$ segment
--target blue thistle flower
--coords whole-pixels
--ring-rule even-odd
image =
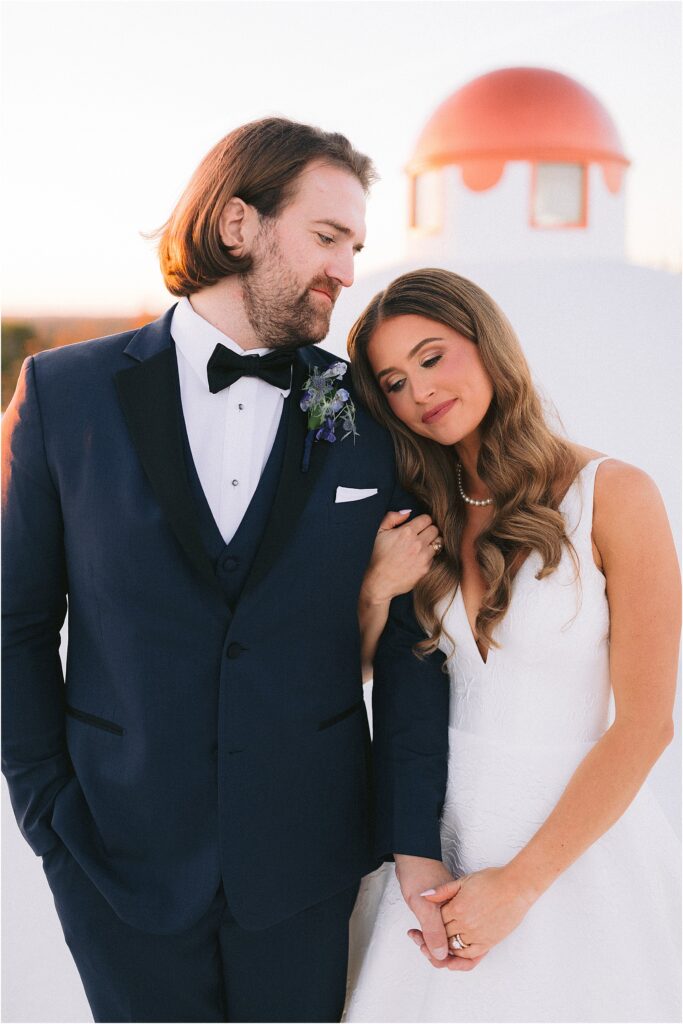
[[[334,381],[343,377],[349,367],[343,362],[339,361],[321,373],[315,366],[304,385],[300,406],[303,411],[308,413],[308,429],[305,442],[302,468],[304,472],[308,470],[313,443],[323,439],[333,444],[337,439],[335,428],[340,417],[345,431],[342,439],[353,433],[354,439],[358,434],[355,428],[355,407],[350,398],[349,391],[344,388],[336,388]]]

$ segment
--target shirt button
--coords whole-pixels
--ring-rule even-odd
[[[231,659],[238,658],[244,649],[242,645],[238,643],[231,643],[227,649],[227,657]]]
[[[244,408],[244,404],[243,403],[239,403],[238,405],[238,409],[241,410],[245,409]]]
[[[237,479],[233,479],[232,481],[232,485],[235,486],[236,486],[240,483],[239,482]]]

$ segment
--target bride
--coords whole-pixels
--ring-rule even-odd
[[[678,855],[671,828],[642,783],[671,738],[679,630],[680,587],[675,551],[663,503],[654,482],[639,469],[560,438],[547,425],[514,331],[491,298],[473,283],[443,269],[406,273],[373,299],[350,332],[349,349],[357,392],[379,422],[392,431],[402,483],[431,514],[434,560],[413,590],[413,604],[426,633],[417,653],[444,652],[450,696],[448,782],[441,820],[442,863],[433,860],[433,879],[420,894],[405,888],[410,858],[399,854],[363,882],[353,921],[346,1021],[543,1022],[680,1021]],[[430,520],[389,514],[381,525],[359,603],[366,667],[370,665],[394,595],[411,590],[417,569],[405,556]],[[415,927],[428,919],[439,910],[438,927]]]

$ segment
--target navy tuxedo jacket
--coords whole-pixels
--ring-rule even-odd
[[[4,591],[3,765],[16,817],[29,845],[40,855],[63,842],[124,921],[151,932],[174,932],[190,926],[202,915],[222,880],[233,915],[242,926],[255,929],[276,923],[352,884],[393,851],[440,858],[439,819],[446,783],[448,685],[439,652],[420,662],[410,648],[423,634],[416,624],[409,595],[394,600],[375,665],[375,750],[372,758],[361,682],[357,598],[380,521],[387,510],[415,506],[397,485],[391,437],[360,407],[357,413],[358,438],[315,443],[308,473],[301,470],[307,416],[297,404],[311,367],[331,365],[337,358],[314,346],[298,350],[274,454],[273,496],[259,526],[251,505],[243,523],[252,550],[237,590],[224,582],[238,561],[221,541],[207,544],[182,414],[170,311],[140,330],[41,353],[28,359],[5,419],[3,499]],[[363,500],[335,503],[336,487],[377,488],[377,494]],[[66,678],[62,675],[58,642],[68,603],[69,633]]]

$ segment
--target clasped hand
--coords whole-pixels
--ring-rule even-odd
[[[447,960],[437,960],[431,955],[421,930],[412,929],[408,933],[435,967],[462,970],[473,969],[490,949],[513,931],[519,924],[531,905],[531,900],[512,884],[504,868],[488,868],[443,884],[434,890],[429,890],[421,894],[422,899],[440,907],[442,920],[448,937],[450,955]],[[457,935],[466,948],[453,948],[452,938]]]

